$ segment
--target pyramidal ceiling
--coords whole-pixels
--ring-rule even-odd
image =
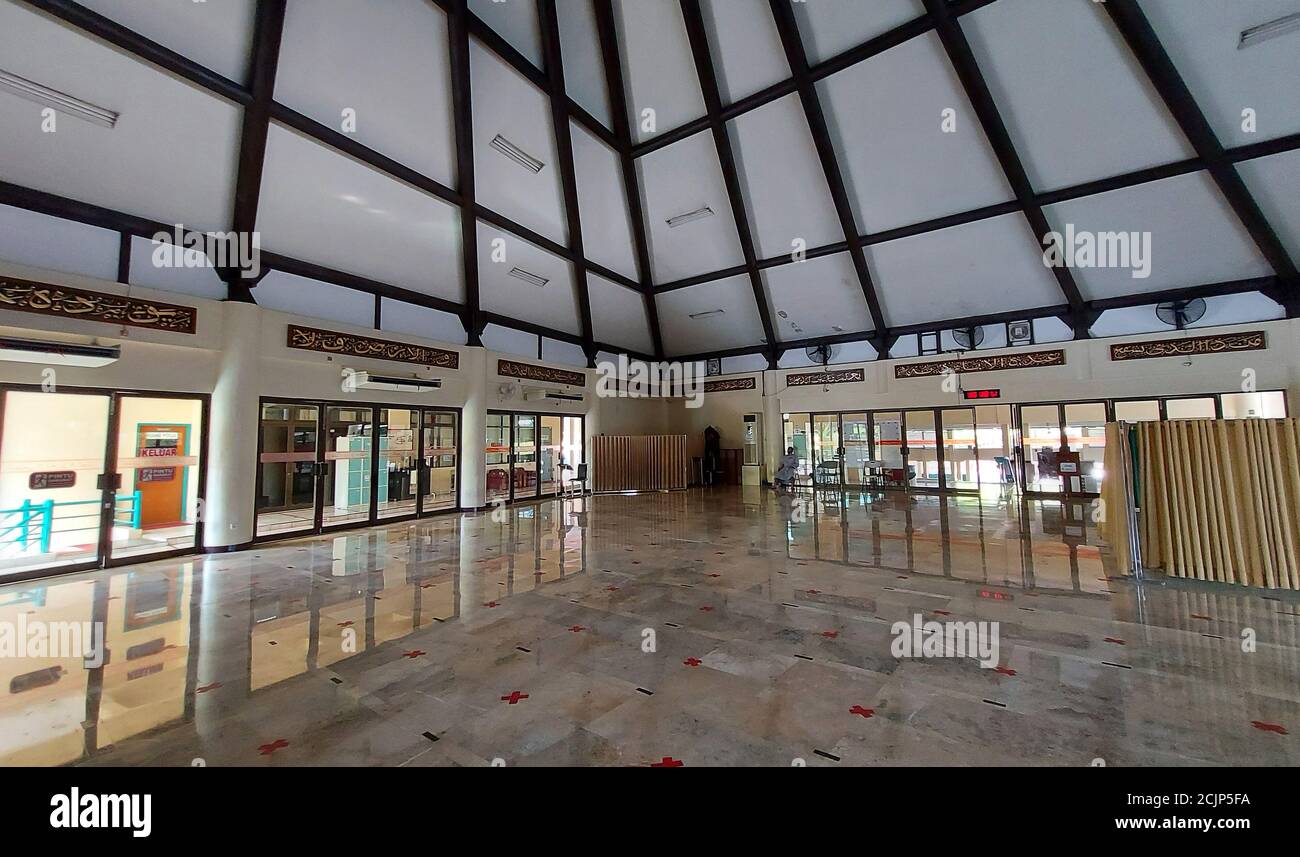
[[[82,0],[0,0],[0,259],[457,342],[559,354],[579,363],[606,352],[668,358],[757,355],[758,365],[787,365],[807,348],[830,343],[847,356],[904,356],[964,328],[983,327],[985,348],[1008,344],[1011,329],[1033,342],[1162,329],[1154,305],[1206,299],[1199,326],[1300,314],[1300,3],[1295,0],[658,0]],[[256,283],[209,267],[153,268],[150,235],[179,224],[186,230],[258,232],[266,275]]]

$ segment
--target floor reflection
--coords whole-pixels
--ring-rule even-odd
[[[1300,723],[1294,688],[1300,679],[1300,610],[1295,599],[1226,587],[1108,579],[1109,551],[1098,539],[1092,503],[891,493],[781,496],[758,488],[715,488],[672,493],[541,501],[475,515],[452,515],[341,534],[266,544],[245,552],[169,561],[0,587],[0,634],[31,623],[102,623],[108,657],[97,667],[65,652],[0,657],[0,764],[271,764],[484,764],[496,757],[536,764],[636,764],[681,750],[715,764],[786,764],[819,748],[850,763],[1073,763],[1103,752],[1112,763],[1293,762],[1290,749],[1258,746],[1251,722]],[[931,610],[1003,622],[1004,674],[890,657],[889,623]],[[838,714],[846,698],[877,709],[892,731],[860,734]],[[1262,641],[1256,656],[1237,653],[1237,638],[1246,626]],[[657,628],[659,648],[646,655],[645,630]]]

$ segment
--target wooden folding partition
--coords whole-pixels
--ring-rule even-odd
[[[606,436],[591,437],[591,460],[593,492],[608,492],[668,490],[684,489],[688,484],[687,435]]]
[[[1300,589],[1300,424],[1294,419],[1248,419],[1244,420],[1183,420],[1138,424],[1138,480],[1141,515],[1139,530],[1144,566],[1161,569],[1172,576],[1282,589]]]

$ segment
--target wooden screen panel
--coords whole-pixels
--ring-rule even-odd
[[[592,486],[594,492],[674,490],[683,489],[687,486],[688,464],[685,435],[653,435],[649,436],[596,436],[591,439]]]

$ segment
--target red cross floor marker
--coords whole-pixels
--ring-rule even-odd
[[[865,708],[859,705],[854,705],[849,711],[850,714],[859,715],[866,719],[868,719],[874,716],[874,709],[869,708]]]
[[[1266,722],[1255,720],[1250,723],[1255,728],[1264,731],[1271,732],[1282,735],[1288,735],[1289,733],[1286,728],[1279,724]]]
[[[820,594],[822,590],[814,589],[805,590],[806,594],[813,595]]]
[[[996,673],[1009,676],[1016,676],[1018,672],[1014,669],[1012,669],[1005,666],[999,666],[992,670]]]
[[[500,605],[495,601],[488,601],[483,606],[487,608],[494,608]]]
[[[612,585],[608,585],[610,586],[605,587],[605,591],[618,591],[619,587]]]
[[[218,682],[213,682],[213,683],[196,688],[196,693],[204,693],[223,687],[222,683]]]
[[[403,653],[403,657],[411,659],[427,654],[425,651],[416,649],[414,649]]]
[[[941,610],[935,610],[931,611],[936,615],[940,615],[944,616],[953,615],[949,611]]]
[[[820,633],[820,635],[826,638],[830,639],[834,639],[838,637],[839,633],[838,631],[828,630]]]
[[[698,666],[703,662],[699,659],[694,657],[688,657],[682,663],[687,666],[694,667]]]
[[[699,608],[700,612],[712,612],[713,608],[714,607],[706,605]]]
[[[507,702],[511,705],[515,705],[522,700],[529,698],[529,694],[515,690],[509,695],[500,697],[501,700]]]
[[[586,630],[584,626],[579,625],[575,625],[568,628],[567,630],[571,632],[576,633]]]
[[[669,756],[665,756],[658,762],[651,763],[650,767],[683,767],[684,763]]]
[[[345,621],[336,623],[338,627],[348,627],[354,624],[353,620],[349,620]]]
[[[275,751],[289,746],[289,742],[282,738],[277,738],[271,743],[260,745],[259,750],[259,755],[272,755]]]
[[[1105,637],[1104,641],[1109,643],[1121,645],[1126,645],[1126,641],[1122,639],[1118,638],[1110,637]]]

